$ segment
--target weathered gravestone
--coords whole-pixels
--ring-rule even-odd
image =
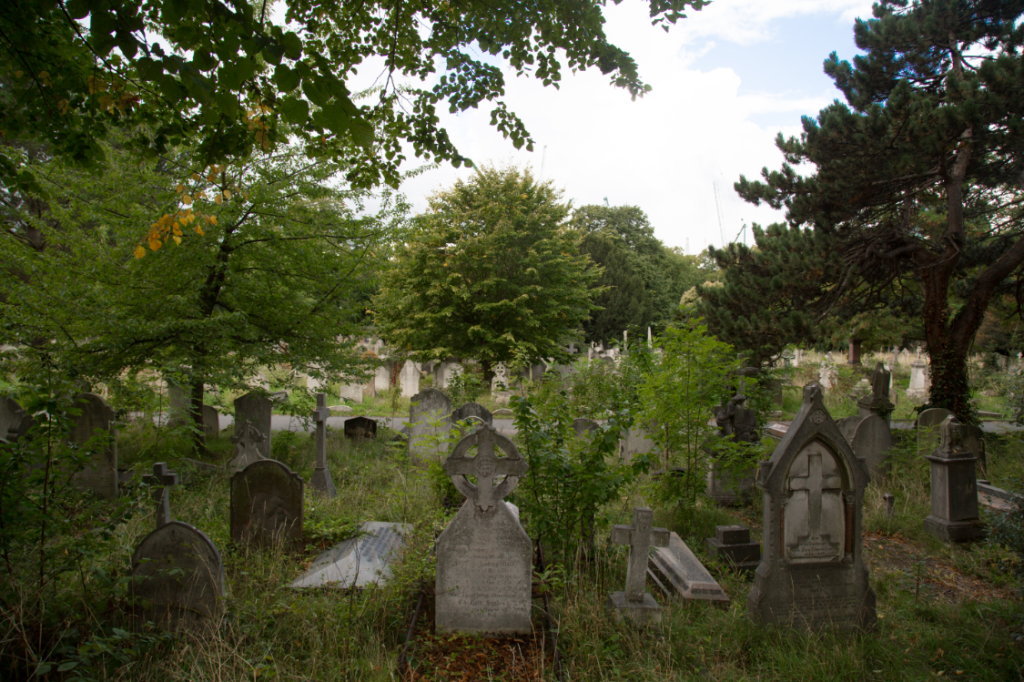
[[[707,496],[718,504],[728,506],[738,505],[751,498],[753,494],[756,472],[755,464],[726,468],[715,452],[714,442],[710,442],[705,447],[712,453],[713,461],[707,476]],[[727,438],[735,442],[754,444],[760,440],[755,410],[744,407],[746,396],[737,393],[731,400],[715,409],[715,418],[719,431],[718,438]]]
[[[301,542],[303,525],[303,479],[283,464],[274,460],[261,460],[251,464],[231,477],[230,527],[232,540],[237,543],[267,547],[279,543],[293,545]]]
[[[982,538],[985,532],[979,514],[977,482],[975,468],[976,457],[965,447],[962,426],[951,414],[940,426],[941,441],[939,446],[928,458],[931,464],[931,513],[924,521],[925,530],[940,540],[948,542],[963,542]]]
[[[401,386],[401,396],[405,398],[411,398],[420,390],[419,386],[421,377],[419,364],[407,359],[400,372],[399,379]]]
[[[242,421],[250,423],[265,438],[256,443],[256,447],[262,457],[268,460],[271,456],[271,428],[273,400],[259,393],[250,392],[234,400],[235,415],[234,419],[236,424]]]
[[[360,534],[356,537],[347,539],[318,556],[307,571],[290,584],[294,588],[306,588],[326,586],[343,589],[351,587],[360,588],[372,583],[384,584],[392,575],[391,566],[400,559],[404,545],[404,536],[412,531],[412,526],[408,524],[376,522],[365,522],[359,527]]]
[[[709,552],[712,556],[723,560],[740,570],[750,572],[755,571],[761,560],[761,543],[751,541],[749,528],[738,525],[724,525],[716,526],[714,539],[709,537],[706,541]]]
[[[346,438],[358,441],[376,439],[378,430],[378,424],[377,420],[363,416],[358,416],[347,419],[344,424],[344,434]]]
[[[362,404],[364,397],[363,384],[359,383],[347,383],[341,385],[339,399],[343,401],[347,400],[358,404]]]
[[[654,549],[650,557],[649,565],[660,582],[667,581],[674,591],[687,602],[707,602],[722,608],[728,608],[730,599],[723,589],[681,538],[674,532],[670,532],[668,546]],[[669,592],[662,583],[662,588]]]
[[[638,454],[643,454],[650,453],[654,446],[654,441],[650,438],[647,429],[639,425],[634,425],[628,431],[625,437],[619,442],[619,456],[624,463],[630,463],[633,457]]]
[[[819,372],[818,383],[824,392],[829,392],[831,391],[836,380],[835,368],[823,361],[820,367]]]
[[[191,398],[190,391],[188,387],[179,384],[169,378],[166,380],[169,405],[167,426],[172,428],[182,426],[187,423],[189,415]]]
[[[451,422],[454,423],[460,421],[466,420],[473,417],[486,424],[493,425],[493,415],[488,409],[475,402],[471,402],[463,405],[451,413]]]
[[[146,476],[146,481],[156,486],[153,491],[156,504],[156,529],[141,541],[132,558],[132,583],[136,617],[144,621],[150,621],[166,629],[191,628],[216,625],[223,613],[224,583],[223,563],[216,547],[205,534],[187,523],[172,521],[166,487],[177,483],[177,474],[168,471],[164,463],[156,463],[153,476]]]
[[[33,420],[21,406],[14,400],[8,397],[0,397],[0,443],[4,442],[13,443],[23,437],[31,427]]]
[[[115,416],[114,412],[98,394],[82,393],[75,397],[73,404],[80,411],[80,415],[74,418],[74,423],[70,435],[70,440],[81,447],[96,435],[96,440],[91,444],[92,454],[90,465],[73,475],[72,482],[75,487],[82,490],[91,490],[107,499],[115,499],[118,494],[118,481],[116,441],[112,426]]]
[[[436,629],[441,632],[461,631],[508,635],[531,633],[532,543],[516,517],[503,500],[516,486],[529,467],[512,442],[489,426],[484,425],[460,440],[443,467],[457,488],[467,499],[436,543]],[[475,445],[478,453],[472,458],[466,456]],[[472,485],[467,476],[475,476],[478,484]],[[496,447],[505,453],[504,457],[497,456]]]
[[[629,557],[627,567],[625,591],[610,593],[606,606],[619,617],[624,616],[638,625],[658,625],[661,621],[661,608],[650,594],[646,592],[646,579],[650,550],[652,546],[665,547],[669,545],[669,530],[662,528],[652,528],[653,512],[650,508],[634,508],[633,525],[613,525],[611,533],[610,543],[629,546]]]
[[[204,404],[202,414],[204,438],[209,439],[217,438],[220,432],[219,419],[220,415],[216,408],[212,406]]]
[[[856,427],[852,438],[849,442],[856,456],[864,460],[867,464],[872,477],[883,475],[886,469],[886,461],[893,444],[892,434],[888,422],[877,414],[872,414],[860,420]]]
[[[411,398],[409,425],[410,429],[409,440],[409,456],[423,460],[432,458],[439,460],[448,449],[448,440],[450,425],[451,402],[445,394],[436,388],[426,388]]]
[[[600,430],[600,425],[595,420],[584,418],[577,418],[573,420],[573,429],[577,436],[581,436],[587,434]]]
[[[920,412],[916,426],[917,430],[919,453],[924,456],[929,456],[940,443],[940,425],[948,418],[955,415],[950,411],[944,408],[930,408]]]
[[[862,398],[858,401],[859,416],[866,418],[871,415],[877,415],[888,422],[890,416],[896,405],[889,401],[891,378],[891,372],[887,371],[882,362],[877,362],[870,379],[871,394]]]
[[[856,456],[825,409],[821,388],[811,383],[804,390],[803,404],[785,437],[780,442],[769,461],[761,464],[758,481],[764,495],[764,556],[755,573],[754,585],[748,597],[748,615],[757,623],[810,628],[869,629],[875,624],[875,595],[868,585],[868,572],[862,557],[862,514],[863,494],[870,477],[866,463]]]
[[[317,406],[313,416],[316,424],[315,441],[315,454],[316,458],[314,470],[310,485],[312,489],[330,498],[334,498],[336,494],[336,488],[327,465],[327,455],[326,434],[327,420],[330,415],[330,411],[326,405],[326,395],[322,393],[316,394]]]
[[[927,363],[917,358],[911,364],[911,373],[909,386],[906,392],[907,398],[918,399],[922,399],[927,398],[930,387],[930,383],[928,371],[929,367]]]
[[[234,433],[231,440],[235,448],[235,457],[228,463],[229,474],[235,474],[254,462],[265,459],[259,449],[258,445],[265,440],[265,436],[251,423],[245,420],[235,421],[234,428]]]

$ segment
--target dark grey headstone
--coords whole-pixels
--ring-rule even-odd
[[[178,521],[172,521],[159,527],[142,540],[132,557],[133,591],[137,618],[153,622],[165,629],[179,629],[205,627],[215,627],[223,614],[224,582],[223,564],[217,549],[206,535],[191,525]]]
[[[423,461],[432,459],[440,462],[447,455],[450,424],[451,402],[443,392],[434,388],[427,388],[414,395],[410,402],[409,434],[409,457]]]
[[[14,442],[23,437],[31,427],[33,419],[14,399],[7,397],[0,397],[0,442]]]
[[[751,571],[755,570],[761,561],[761,548],[759,542],[751,542],[749,529],[739,525],[728,525],[724,526],[716,526],[716,536],[706,540],[709,552],[712,556],[727,562],[740,570]]]
[[[893,443],[890,427],[887,420],[875,414],[871,414],[861,420],[856,429],[850,443],[855,454],[866,462],[873,477],[884,474],[886,468],[885,464]]]
[[[209,439],[218,438],[220,431],[219,412],[213,406],[204,404],[202,413],[203,421],[203,429],[205,438]]]
[[[755,573],[754,584],[747,601],[748,614],[756,623],[807,628],[870,629],[876,621],[875,596],[868,583],[868,572],[862,557],[862,510],[864,490],[870,478],[867,464],[855,455],[824,406],[821,387],[810,383],[804,390],[803,403],[788,432],[776,448],[770,460],[761,464],[758,479],[764,495],[764,556]]]
[[[293,545],[301,542],[303,525],[303,479],[283,464],[274,460],[261,460],[251,464],[231,477],[231,500],[230,525],[232,541],[241,544],[246,543],[261,546],[269,546],[279,543]]]
[[[261,456],[266,459],[271,458],[271,429],[273,402],[270,398],[255,392],[251,392],[234,399],[235,414],[234,419],[236,424],[242,421],[246,421],[253,425],[264,438],[255,445]]]
[[[463,405],[451,413],[451,419],[452,423],[469,419],[471,416],[477,419],[481,422],[489,425],[493,425],[493,415],[488,409],[475,402],[471,402]]]
[[[363,416],[348,418],[344,424],[344,437],[355,440],[375,439],[377,435],[378,423],[375,419],[368,418]]]
[[[115,418],[115,413],[98,394],[85,393],[75,396],[74,407],[80,410],[81,414],[75,417],[69,440],[83,447],[94,435],[97,439],[91,444],[92,452],[91,464],[75,474],[72,479],[73,483],[78,489],[91,490],[107,499],[116,499],[118,492],[118,475],[116,442],[112,424]]]

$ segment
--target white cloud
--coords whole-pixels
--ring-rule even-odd
[[[862,0],[792,0],[784,3],[759,0],[719,0],[700,12],[692,12],[668,33],[651,26],[644,3],[626,3],[606,8],[608,37],[635,57],[653,92],[635,102],[595,70],[564,77],[562,89],[544,88],[534,80],[507,74],[507,102],[523,119],[536,141],[536,152],[517,151],[490,126],[488,111],[473,111],[454,116],[440,116],[460,151],[478,163],[531,165],[538,174],[553,181],[575,205],[603,203],[605,196],[611,205],[637,205],[647,212],[659,238],[671,246],[689,247],[691,253],[736,237],[743,221],[765,223],[781,219],[780,213],[743,203],[731,189],[738,176],[757,177],[762,167],[777,168],[783,160],[773,144],[780,127],[761,127],[751,120],[760,114],[783,114],[793,122],[780,130],[786,135],[799,134],[799,116],[815,114],[835,97],[832,90],[808,94],[798,83],[786,91],[801,93],[795,97],[741,86],[740,77],[729,67],[702,72],[692,66],[700,51],[709,49],[707,41],[746,44],[768,39],[773,21],[804,14],[821,15],[823,21],[836,22],[848,11],[867,17],[871,7]],[[471,170],[445,166],[407,182],[403,189],[417,210],[424,210],[428,193],[471,175]],[[719,226],[713,184],[717,183],[723,224]]]

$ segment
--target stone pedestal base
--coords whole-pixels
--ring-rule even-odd
[[[313,475],[311,479],[310,485],[312,489],[330,498],[336,497],[336,488],[328,469],[324,467],[315,467]]]
[[[645,593],[643,602],[633,602],[628,600],[624,591],[610,593],[606,606],[618,619],[627,618],[635,624],[642,627],[649,626],[659,626],[662,620],[661,608],[649,593]]]
[[[930,515],[924,521],[924,527],[926,531],[938,539],[945,542],[966,542],[982,539],[985,535],[985,530],[980,521],[952,522]]]
[[[749,542],[734,544],[726,544],[715,538],[708,538],[706,542],[711,556],[724,560],[739,570],[751,573],[756,570],[761,560],[761,547],[759,542]]]

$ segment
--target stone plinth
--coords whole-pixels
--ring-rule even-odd
[[[88,449],[91,456],[90,463],[72,476],[72,485],[81,490],[91,490],[106,499],[115,499],[118,495],[118,476],[116,438],[113,430],[114,412],[99,395],[88,393],[76,395],[73,406],[81,411],[75,418],[70,435],[71,442]]]
[[[750,572],[755,571],[761,560],[761,545],[757,542],[751,542],[749,529],[739,525],[730,525],[726,526],[716,526],[716,534],[714,538],[708,538],[706,541],[709,552],[712,556],[722,560],[740,570]]]
[[[758,480],[764,496],[764,555],[755,573],[754,584],[747,601],[748,616],[759,624],[806,628],[871,629],[876,621],[875,596],[868,583],[868,572],[862,558],[862,496],[870,477],[866,463],[856,456],[826,410],[819,385],[806,385],[802,407],[769,461],[761,464]]]
[[[979,516],[978,493],[975,466],[976,458],[964,445],[962,425],[951,415],[940,426],[941,444],[927,459],[931,462],[931,513],[924,521],[925,530],[940,540],[947,542],[961,542],[981,539],[986,532]]]

